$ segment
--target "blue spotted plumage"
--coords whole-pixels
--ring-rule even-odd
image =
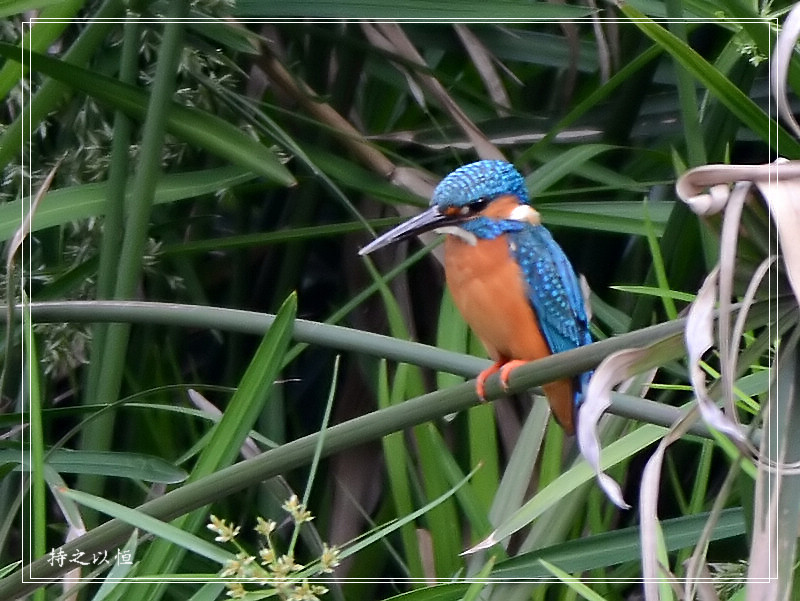
[[[526,277],[529,291],[529,299],[538,317],[540,325],[551,349],[555,353],[573,349],[591,343],[584,300],[578,280],[568,260],[549,232],[544,226],[529,225],[522,230],[509,234],[510,249]]]
[[[445,246],[445,274],[456,304],[495,361],[495,365],[479,374],[476,387],[481,398],[486,377],[498,371],[504,387],[512,369],[518,364],[591,343],[586,306],[578,279],[565,254],[546,228],[539,224],[539,214],[528,205],[528,194],[524,179],[512,165],[504,161],[484,160],[460,167],[443,179],[435,190],[428,210],[378,238],[362,250],[362,254],[425,231],[436,230],[448,234]],[[557,419],[568,433],[574,431],[575,411],[582,400],[582,390],[590,374],[545,384],[544,388]]]
[[[453,171],[438,184],[432,196],[431,206],[437,206],[440,210],[452,207],[464,207],[482,198],[490,199],[500,194],[511,194],[517,196],[521,202],[528,203],[528,193],[524,180],[515,167],[506,161],[496,160],[482,160],[461,167]]]
[[[509,248],[526,278],[530,300],[552,352],[561,352],[591,343],[584,301],[579,282],[564,252],[544,226],[511,219],[493,219],[483,216],[478,216],[458,225],[463,229],[474,234],[481,239],[493,239],[506,233],[509,237]],[[462,207],[482,198],[490,200],[502,195],[515,195],[521,204],[530,202],[524,180],[514,166],[501,160],[483,160],[460,167],[443,179],[434,191],[431,204],[441,210],[450,207]]]
[[[483,216],[479,216],[463,223],[458,226],[465,231],[474,234],[477,238],[482,239],[490,240],[506,234],[510,234],[522,231],[528,227],[527,224],[514,220],[502,220],[492,219]]]

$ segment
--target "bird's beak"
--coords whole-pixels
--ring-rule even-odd
[[[441,213],[437,207],[432,207],[390,230],[377,238],[359,251],[359,255],[365,255],[383,247],[438,228],[457,223],[463,220],[453,216],[449,216]]]

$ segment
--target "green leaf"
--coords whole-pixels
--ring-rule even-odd
[[[667,297],[672,299],[690,303],[696,298],[695,294],[649,286],[632,286],[619,285],[609,287],[612,289],[633,294],[640,294],[663,298]]]
[[[137,479],[145,481],[173,484],[185,480],[187,476],[186,472],[167,461],[157,457],[140,453],[100,451],[79,451],[67,449],[57,449],[50,451],[44,462],[59,473],[94,474]],[[22,461],[23,466],[28,469],[28,462],[20,459],[20,452],[15,449],[1,449],[0,454],[0,463],[12,463]]]
[[[286,300],[276,315],[274,321],[264,337],[220,420],[213,428],[206,446],[201,453],[189,478],[189,482],[195,482],[234,462],[245,439],[261,413],[283,365],[285,355],[291,338],[297,307],[297,297],[293,293]],[[155,541],[143,558],[140,568],[142,575],[160,574],[172,572],[182,557],[166,539]],[[176,524],[188,533],[194,532],[208,519],[203,507],[176,520]],[[154,598],[157,585],[149,585],[146,598]]]
[[[33,473],[43,474],[45,465],[44,434],[42,415],[43,402],[39,358],[27,296],[23,290],[24,311],[23,318],[23,344],[27,387],[23,386],[23,391],[27,392],[24,402],[28,413],[30,450],[29,459]],[[47,524],[47,502],[45,478],[32,478],[29,503],[28,507],[32,510],[33,523]],[[34,556],[43,556],[46,551],[46,530],[42,526],[32,531],[32,548]],[[16,249],[12,246],[10,250],[9,264],[13,265],[13,256]],[[44,591],[38,591],[36,597],[37,601],[44,598]]]
[[[209,542],[179,528],[155,518],[135,509],[129,508],[109,500],[80,491],[69,489],[61,489],[59,493],[81,504],[121,520],[135,527],[153,534],[159,539],[167,541],[198,554],[222,565],[227,561],[233,558],[233,554]]]
[[[168,109],[167,130],[176,136],[282,185],[291,186],[297,182],[271,149],[255,140],[224,120],[212,114],[172,102]],[[94,97],[97,101],[119,110],[136,119],[144,119],[148,95],[140,88],[125,84],[117,80],[42,54],[31,52],[29,56],[32,68]],[[19,47],[0,42],[0,55],[12,60],[20,61]]]
[[[395,432],[381,438],[381,444],[383,449],[388,488],[394,507],[396,515],[409,515],[414,509],[412,489],[410,479],[412,460],[402,432]],[[385,408],[393,404],[400,404],[405,396],[405,386],[408,380],[406,373],[410,367],[404,362],[397,366],[394,382],[390,393],[386,360],[380,360],[377,387],[379,408]],[[405,562],[409,573],[413,575],[423,574],[423,564],[414,523],[407,523],[401,527],[400,534],[404,548]]]
[[[63,101],[68,94],[69,86],[54,79],[49,79],[40,84],[20,116],[10,122],[0,135],[0,165],[4,167],[16,156],[20,155],[22,143],[26,140],[29,129],[43,122]],[[114,21],[125,16],[125,0],[104,0],[101,6],[92,13],[92,19],[83,26],[80,33],[63,56],[64,61],[80,65],[89,64],[98,48],[103,44],[114,27]],[[10,89],[19,81],[10,65],[7,71],[4,66],[3,73],[5,79],[0,80],[0,90]],[[11,60],[21,60],[15,57]]]
[[[546,578],[550,573],[538,563],[543,559],[570,573],[582,572],[632,562],[637,562],[641,560],[640,532],[637,526],[602,533],[569,541],[520,555],[497,564],[491,576],[499,580],[519,578]],[[666,549],[671,552],[691,547],[699,540],[711,514],[707,512],[701,514],[669,519],[661,521]],[[711,536],[711,540],[722,540],[745,534],[744,516],[741,508],[730,508],[722,511]]]
[[[572,576],[559,568],[542,559],[540,561],[543,567],[574,591],[579,594],[588,601],[604,601],[604,598],[584,584],[577,578]]]
[[[357,553],[372,544],[386,537],[406,524],[411,523],[421,516],[434,510],[464,487],[473,476],[478,468],[474,468],[470,473],[463,477],[450,488],[421,507],[410,513],[374,529],[370,532],[347,544],[341,551],[339,557],[343,559]]]
[[[108,186],[107,182],[101,182],[76,186],[49,191],[39,204],[31,224],[31,231],[35,231],[104,214]],[[158,181],[153,202],[157,204],[173,202],[219,191],[250,180],[257,176],[254,172],[235,166],[228,166],[221,168],[163,175]],[[8,240],[21,224],[21,208],[29,205],[29,198],[0,204],[0,240]],[[129,198],[131,194],[130,186],[125,186]]]
[[[516,512],[499,525],[489,537],[471,549],[472,552],[489,547],[505,539],[526,526],[542,515],[546,510],[557,505],[564,498],[575,491],[580,485],[591,480],[594,474],[586,461],[582,460],[542,489]],[[605,470],[628,458],[663,436],[665,430],[659,426],[646,425],[634,430],[602,450],[601,467]]]
[[[130,563],[117,562],[109,571],[102,584],[91,601],[102,601],[107,598],[118,585],[120,579],[124,578],[130,574],[135,564]],[[126,543],[122,547],[123,551],[130,554],[135,558],[138,544],[138,531],[134,530]]]
[[[40,10],[50,6],[63,4],[63,0],[0,0],[0,18],[2,18],[32,10]]]
[[[582,144],[558,153],[553,156],[548,156],[545,163],[525,178],[531,197],[535,198],[550,187],[556,182],[568,175],[582,172],[587,164],[596,156],[605,152],[616,150],[616,146],[604,144]],[[628,185],[637,185],[632,180],[625,178]],[[550,155],[555,153],[546,153]]]
[[[233,13],[238,17],[332,17],[338,19],[354,18],[411,19],[478,19],[495,18],[501,14],[504,18],[545,19],[566,20],[588,16],[596,11],[590,8],[566,5],[558,5],[542,2],[520,2],[513,0],[494,0],[490,6],[479,0],[464,0],[457,3],[449,3],[445,5],[427,0],[406,0],[401,4],[387,0],[376,0],[368,3],[361,0],[318,0],[311,2],[300,0],[294,0],[275,3],[265,3],[260,0],[238,0]]]
[[[254,425],[266,402],[283,365],[284,356],[292,338],[293,326],[297,309],[297,295],[292,293],[286,300],[278,312],[273,323],[264,337],[219,422],[215,425],[208,445],[201,455],[191,475],[191,480],[195,480],[233,462],[239,452],[239,448]]]
[[[541,213],[543,224],[549,227],[554,225],[613,233],[639,235],[643,236],[647,234],[643,203],[626,201],[610,202],[568,202],[539,204],[536,208]],[[674,202],[656,202],[648,204],[648,210],[651,216],[653,230],[659,236],[663,234],[668,218],[674,207]]]
[[[471,587],[465,583],[449,583],[444,585],[431,586],[390,597],[385,601],[461,601],[468,592]]]
[[[770,144],[776,151],[780,149],[781,156],[800,157],[800,143],[752,101],[742,90],[737,87],[718,70],[693,49],[663,27],[650,19],[630,5],[623,3],[619,8],[636,26],[673,56],[680,65],[686,69],[697,79],[747,127],[759,135],[762,140]]]
[[[43,52],[60,37],[78,12],[85,5],[85,0],[0,0],[0,18],[32,10],[41,11],[35,20],[23,35],[19,47]],[[7,62],[0,70],[0,94],[6,96],[11,88],[18,83],[22,75],[22,66],[17,63]]]

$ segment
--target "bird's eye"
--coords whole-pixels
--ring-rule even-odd
[[[470,214],[476,214],[481,212],[488,206],[491,201],[491,199],[487,197],[482,197],[468,204],[468,209]]]
[[[482,197],[465,205],[459,206],[453,206],[447,207],[441,210],[443,214],[452,217],[470,218],[480,213],[488,206],[492,199],[488,197]]]

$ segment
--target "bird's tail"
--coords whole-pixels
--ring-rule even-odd
[[[564,379],[542,385],[554,416],[557,421],[567,434],[572,435],[575,430],[575,384],[572,379]]]
[[[542,385],[554,416],[561,427],[570,435],[574,434],[577,421],[577,411],[583,401],[585,392],[593,372],[586,372],[574,378],[560,380]]]

